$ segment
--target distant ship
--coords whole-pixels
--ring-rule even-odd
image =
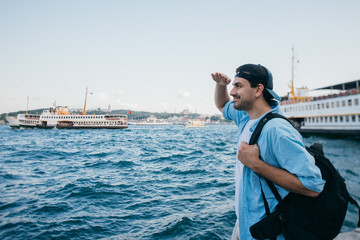
[[[191,121],[186,124],[184,124],[184,127],[191,127],[189,128],[194,127],[205,127],[205,123],[202,121]]]
[[[154,115],[149,116],[146,120],[138,121],[134,121],[129,123],[129,124],[134,125],[169,125],[174,124],[165,120],[156,118]]]
[[[310,96],[310,91],[306,88],[298,88],[295,94],[294,85],[294,80],[292,77],[291,90],[288,96],[283,98],[283,99],[280,103],[280,108],[285,116],[291,120],[296,128],[303,134],[316,134],[340,136],[360,136],[360,80],[346,82],[315,89],[313,91],[328,90],[332,93],[324,94],[319,94],[316,96]]]
[[[360,88],[359,90],[360,80],[353,81],[329,86],[316,89],[317,90],[322,90],[329,89],[334,90],[336,89],[340,91],[337,93],[330,94],[313,97],[303,95],[298,97],[285,99],[280,102],[280,108],[285,116],[291,120],[296,128],[302,133],[315,134],[322,134],[360,136]],[[306,93],[306,89],[298,89],[301,91]]]
[[[129,127],[127,121],[128,119],[127,115],[116,114],[96,115],[90,115],[85,112],[87,96],[87,89],[86,91],[85,102],[83,112],[80,114],[71,114],[66,106],[59,106],[45,110],[40,114],[28,114],[26,110],[26,114],[18,114],[16,117],[12,116],[6,116],[5,118],[9,123],[10,127],[15,128],[39,128],[80,129],[85,129],[83,128],[92,129],[106,128],[109,129],[121,129]]]

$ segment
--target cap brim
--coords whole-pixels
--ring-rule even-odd
[[[273,90],[266,88],[266,89],[273,97],[274,98],[279,101],[283,100],[282,99],[281,97],[276,94]]]

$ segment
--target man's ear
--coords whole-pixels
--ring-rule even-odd
[[[259,97],[263,94],[264,88],[265,87],[261,84],[258,84],[258,86],[256,88],[255,96],[258,97]]]

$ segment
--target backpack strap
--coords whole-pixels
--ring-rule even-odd
[[[358,208],[359,216],[359,220],[357,226],[360,227],[360,207],[356,200],[354,199],[350,196],[349,197],[349,202],[354,205]]]
[[[259,122],[254,131],[249,141],[249,145],[251,145],[255,144],[260,136],[262,130],[266,123],[270,120],[274,118],[281,118],[287,120],[292,126],[292,124],[287,118],[282,115],[277,113],[270,112],[264,116]],[[266,181],[272,192],[279,203],[283,201],[275,186],[272,182],[265,178]],[[266,214],[269,215],[270,213],[268,209],[269,209],[268,203],[264,194],[262,186],[260,181],[260,183],[262,196],[266,210]],[[262,161],[264,159],[261,159],[261,156],[259,156]],[[260,174],[259,177],[260,179]]]
[[[282,115],[277,113],[269,112],[260,120],[255,129],[249,141],[249,145],[251,145],[255,144],[260,136],[262,130],[266,123],[270,120],[274,118],[281,118],[287,120],[292,126],[292,123],[287,118]]]
[[[285,117],[284,116],[277,113],[269,112],[260,120],[255,129],[249,141],[249,145],[251,145],[255,144],[260,136],[262,130],[266,123],[270,120],[274,118],[282,118],[286,120],[292,125],[292,123]],[[280,204],[283,200],[277,190],[275,186],[272,182],[265,178],[266,181],[272,192],[276,198]],[[269,205],[266,199],[260,179],[260,175],[259,174],[259,179],[261,190],[262,197],[263,199],[266,212],[266,215],[270,215]],[[283,233],[286,239],[288,239],[287,232],[284,228]],[[260,155],[259,157],[262,161],[263,160]],[[275,239],[270,239],[273,240]]]

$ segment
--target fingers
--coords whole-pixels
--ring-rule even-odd
[[[217,72],[213,73],[210,75],[214,78],[222,78],[222,74]]]
[[[249,145],[247,142],[243,141],[240,143],[240,145],[239,150],[241,148],[242,149],[246,149],[250,146]]]
[[[215,72],[216,73],[211,73],[211,75],[214,81],[220,84],[225,85],[229,84],[231,81],[231,79],[224,74],[223,73]]]
[[[239,154],[245,153],[258,154],[256,153],[260,150],[257,149],[259,149],[257,144],[251,145],[250,146],[247,142],[243,141],[240,144],[238,151]]]

